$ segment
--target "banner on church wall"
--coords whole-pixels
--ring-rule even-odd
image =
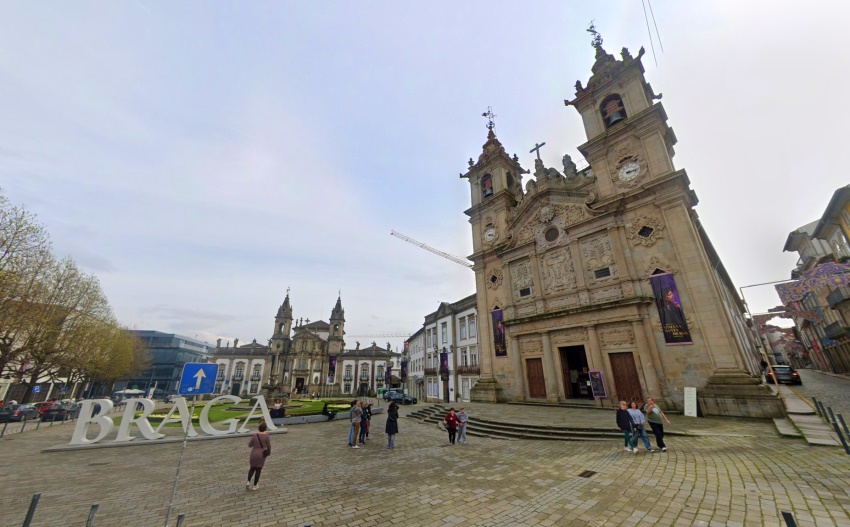
[[[497,309],[491,312],[494,341],[495,357],[507,357],[505,333],[503,322],[503,315],[501,309]]]
[[[402,360],[400,368],[400,379],[403,383],[407,380],[408,372],[408,361],[406,360]]]
[[[389,385],[391,384],[392,376],[392,368],[391,366],[387,366],[385,373],[385,379],[384,379],[386,384]]]
[[[665,340],[667,345],[684,345],[693,343],[689,329],[686,322],[675,280],[672,273],[652,275],[650,278]]]
[[[331,385],[334,381],[337,362],[337,356],[331,355],[329,358],[328,375],[328,379],[327,383]]]
[[[440,360],[439,374],[447,379],[450,371],[449,368],[449,361],[447,352],[442,352],[439,354]]]

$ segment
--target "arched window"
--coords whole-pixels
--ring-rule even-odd
[[[483,196],[484,197],[492,196],[493,192],[492,176],[489,174],[485,174],[481,180],[481,185]]]
[[[607,128],[627,118],[625,109],[621,97],[617,94],[612,94],[605,98],[600,105],[600,111],[606,128]]]

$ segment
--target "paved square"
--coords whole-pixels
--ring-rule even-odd
[[[803,440],[779,438],[771,421],[672,417],[671,430],[688,431],[696,435],[669,437],[667,453],[624,454],[621,440],[567,441],[517,441],[470,437],[470,445],[447,446],[446,434],[433,425],[406,418],[399,421],[398,447],[392,451],[385,449],[384,415],[377,415],[369,444],[357,450],[346,447],[348,423],[334,422],[289,427],[289,433],[276,437],[257,492],[245,492],[248,452],[245,438],[191,443],[187,449],[172,525],[178,512],[187,513],[185,526],[291,526],[464,525],[482,526],[563,525],[785,525],[780,511],[792,512],[799,526],[850,525],[850,458],[840,448],[810,447]],[[12,435],[0,441],[3,525],[21,525],[32,493],[43,492],[33,526],[84,526],[91,503],[100,503],[96,526],[162,526],[181,445],[116,448],[82,452],[39,453],[42,448],[69,441],[71,424]],[[502,415],[504,421],[589,422],[613,429],[614,412],[500,405],[466,405],[472,417]],[[577,476],[586,469],[597,473],[587,479]]]

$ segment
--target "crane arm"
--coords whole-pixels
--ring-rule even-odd
[[[451,261],[469,268],[473,268],[473,264],[466,260],[449,254],[429,246],[423,243],[406,236],[391,229],[391,235],[407,242]]]

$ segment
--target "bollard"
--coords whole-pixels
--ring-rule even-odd
[[[835,431],[838,436],[839,437],[847,455],[850,455],[850,447],[847,443],[844,437],[839,428],[837,423],[832,423]]]
[[[818,402],[818,406],[820,407],[820,414],[819,414],[822,418],[824,420],[828,422],[828,418],[826,414],[826,409],[823,403],[822,402]]]
[[[41,496],[41,493],[37,493],[33,495],[33,496],[26,516],[22,527],[30,527],[32,521],[35,513],[36,508]]]
[[[850,437],[850,429],[848,429],[847,425],[844,420],[841,414],[837,414],[837,417],[840,421],[848,437],[849,439]]]
[[[177,518],[177,522],[176,527],[182,527],[185,519],[186,514],[184,513],[180,513]]]
[[[23,418],[23,423],[22,428],[20,432],[23,433],[25,430],[27,421],[27,417],[25,415]]]
[[[8,425],[8,420],[6,423],[5,421],[2,431],[0,431],[0,438],[2,438],[4,436],[6,429]]]
[[[37,431],[40,427],[40,424],[42,421],[40,417],[39,417],[37,421],[37,425],[36,429]]]
[[[86,525],[86,527],[94,527],[94,520],[99,507],[99,503],[94,503],[91,507],[89,516]]]
[[[53,414],[50,426],[52,427],[54,423],[56,418],[56,414]]]
[[[828,407],[828,410],[831,420],[832,423],[837,423],[835,416],[831,407]]]
[[[818,416],[822,417],[820,409],[819,404],[816,397],[813,397],[811,398],[815,406],[815,409]]]

